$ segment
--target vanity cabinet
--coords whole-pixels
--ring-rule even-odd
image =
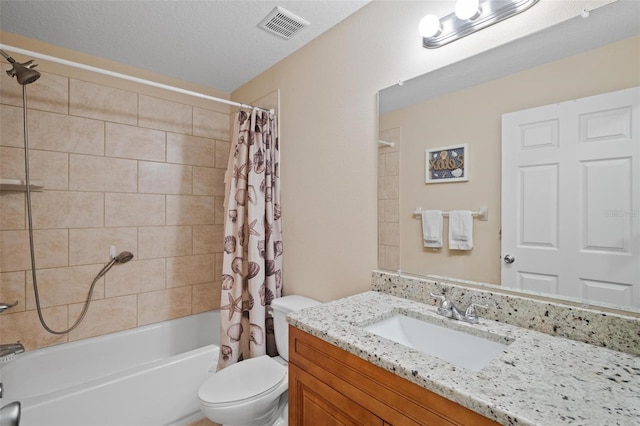
[[[368,362],[297,328],[290,326],[289,337],[289,424],[293,426],[370,425],[390,426],[409,425],[442,426],[459,425],[480,426],[499,425],[493,421]]]

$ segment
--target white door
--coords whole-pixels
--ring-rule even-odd
[[[502,286],[573,297],[581,300],[640,307],[640,87],[502,115]]]

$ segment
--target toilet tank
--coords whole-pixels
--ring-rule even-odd
[[[295,295],[289,295],[272,300],[271,305],[273,311],[274,329],[276,344],[279,354],[282,358],[288,361],[288,325],[286,317],[289,313],[321,304],[317,301],[303,296]]]

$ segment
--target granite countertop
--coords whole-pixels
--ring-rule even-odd
[[[595,426],[616,425],[640,426],[640,357],[494,321],[482,319],[475,325],[444,318],[437,314],[434,306],[378,292],[370,291],[321,305],[292,313],[288,317],[290,324],[444,397],[505,425],[591,425]],[[504,351],[479,372],[470,371],[365,331],[363,327],[394,315],[402,314],[443,324],[473,334],[483,336],[491,335],[495,341],[510,342]]]

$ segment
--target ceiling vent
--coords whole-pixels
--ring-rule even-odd
[[[269,32],[285,39],[289,39],[306,26],[310,25],[310,23],[285,9],[280,7],[275,7],[257,26]]]

